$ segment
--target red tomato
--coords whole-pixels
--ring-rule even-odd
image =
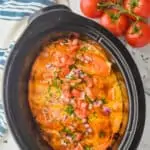
[[[101,16],[102,12],[102,11],[97,9],[97,5],[99,1],[100,3],[100,0],[81,0],[80,3],[80,8],[84,15],[88,17],[95,18]]]
[[[150,41],[150,27],[149,25],[142,22],[138,22],[138,23],[135,24],[135,23],[130,26],[127,32],[125,37],[127,41],[131,46],[136,47],[142,47],[149,43]]]
[[[72,93],[72,96],[77,97],[79,98],[81,94],[81,91],[77,90],[78,89],[73,89],[71,93]]]
[[[70,72],[70,70],[68,66],[64,66],[66,67],[61,68],[61,73],[60,71],[59,76],[63,78],[64,77]]]
[[[140,16],[148,18],[149,16],[150,18],[150,0],[124,0],[124,6],[127,10],[131,10],[136,14]]]
[[[88,112],[87,110],[88,106],[88,103],[81,100],[77,100],[77,102],[75,112],[78,117],[82,119],[87,117],[88,113],[87,115]]]
[[[76,141],[80,141],[81,140],[83,135],[81,134],[83,133],[76,133],[75,135],[75,139]]]
[[[124,15],[123,14],[119,15],[118,11],[113,9],[107,11],[105,11],[107,12],[103,14],[100,19],[100,24],[103,26],[115,35],[118,36],[122,36],[125,32],[128,26],[128,18]]]

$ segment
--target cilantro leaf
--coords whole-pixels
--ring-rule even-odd
[[[82,51],[87,51],[88,49],[88,47],[85,47],[85,46],[79,49]]]
[[[74,109],[72,105],[70,104],[66,107],[65,112],[66,112],[70,115],[72,115],[74,113]]]
[[[85,147],[84,145],[84,150],[92,150],[92,146],[90,146],[86,145]]]

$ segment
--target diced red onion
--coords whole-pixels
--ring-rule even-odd
[[[60,59],[61,63],[64,63],[66,58],[62,57]]]
[[[92,58],[88,56],[84,56],[85,59],[89,62],[93,61],[92,60]]]
[[[94,107],[99,107],[103,104],[102,103],[101,101],[97,101],[93,103]]]
[[[90,128],[89,128],[86,130],[90,133],[92,133],[92,129]]]
[[[105,115],[109,115],[111,112],[110,108],[106,107],[103,107],[103,111]]]
[[[70,141],[71,143],[72,141],[72,137],[68,136],[66,136],[66,139]]]
[[[75,103],[74,99],[70,99],[70,103],[73,104]]]
[[[49,69],[54,65],[50,64],[47,64],[46,67],[48,69]]]
[[[84,61],[87,65],[89,62],[88,60],[84,60]]]
[[[87,104],[88,105],[86,102],[82,102],[81,104],[81,108],[87,108]]]
[[[85,119],[84,117],[82,120],[82,123],[86,123],[87,121],[86,117]]]
[[[83,125],[86,127],[84,128],[89,128],[90,127],[88,123],[87,123]]]

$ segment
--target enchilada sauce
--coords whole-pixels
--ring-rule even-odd
[[[77,37],[72,38],[65,38],[54,41],[45,46],[36,60],[32,68],[29,84],[29,102],[32,113],[36,121],[40,128],[43,137],[54,150],[104,150],[111,149],[114,142],[121,136],[119,132],[122,124],[124,109],[122,91],[119,85],[124,84],[122,80],[118,80],[116,74],[115,70],[112,69],[112,63],[108,60],[102,47],[93,41],[89,40],[82,40]]]

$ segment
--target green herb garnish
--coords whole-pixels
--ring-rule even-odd
[[[86,145],[85,147],[84,145],[84,150],[92,150],[92,146],[90,146]]]
[[[106,134],[105,133],[102,129],[99,133],[99,137],[102,138],[104,138]]]
[[[103,104],[107,104],[107,102],[105,98],[101,98],[101,100]]]
[[[67,134],[67,135],[72,137],[73,140],[75,138],[75,134],[69,129],[70,128],[64,127],[62,131],[63,132]]]
[[[70,115],[72,115],[74,113],[74,109],[72,105],[70,104],[66,107],[65,112],[66,112]]]
[[[52,97],[51,87],[52,86],[48,85],[48,91],[49,97]]]
[[[59,78],[55,77],[52,82],[52,86],[57,87],[55,88],[60,88],[62,82]]]
[[[54,77],[52,81],[52,82],[51,86],[49,83],[48,88],[48,93],[51,98],[54,94],[56,98],[57,96],[57,98],[60,97],[61,93],[61,86],[62,82],[59,78],[55,77]]]
[[[92,103],[94,102],[91,100],[92,99],[88,97],[86,93],[85,95],[85,98],[87,102]]]
[[[80,48],[80,51],[87,51],[88,49],[88,47],[83,46],[85,47]]]
[[[72,70],[74,68],[76,68],[75,64],[73,64],[69,66],[69,69]]]

